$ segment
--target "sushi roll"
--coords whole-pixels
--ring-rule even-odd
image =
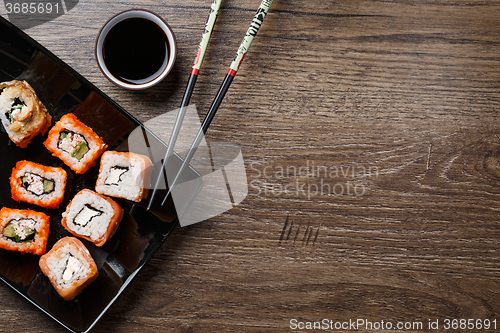
[[[147,156],[129,152],[106,151],[103,155],[101,159],[99,174],[96,184],[96,191],[102,194],[117,197],[124,198],[132,201],[139,202],[147,196],[152,166],[151,160]]]
[[[50,167],[29,161],[18,161],[12,172],[10,179],[12,197],[15,201],[22,202],[26,202],[47,208],[58,208],[63,199],[67,180],[67,174],[64,169],[57,167]]]
[[[39,263],[40,269],[48,278],[55,289],[62,298],[68,301],[74,299],[82,290],[93,282],[97,278],[98,274],[97,267],[89,251],[81,241],[73,237],[64,237],[56,242],[52,249],[40,258]]]
[[[81,122],[75,115],[70,113],[63,116],[50,130],[47,138],[44,143],[45,147],[55,156],[59,158],[74,171],[78,174],[83,174],[94,165],[99,157],[107,146],[103,141],[92,129]]]
[[[122,209],[116,202],[109,198],[87,189],[84,189],[76,194],[62,215],[61,223],[69,232],[75,236],[83,238],[91,242],[100,247],[114,234],[121,219],[123,214]]]
[[[14,80],[0,83],[0,115],[1,121],[10,139],[19,147],[24,148],[28,145],[35,136],[41,133],[42,135],[46,133],[51,124],[52,118],[44,106],[38,98],[35,92],[29,84],[25,81],[20,81]]]
[[[11,209],[4,207],[0,211],[0,248],[12,251],[16,251],[24,253],[31,253],[37,255],[45,254],[47,241],[50,233],[50,217],[43,213],[30,210]]]

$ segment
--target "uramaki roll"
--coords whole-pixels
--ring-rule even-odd
[[[45,147],[55,156],[59,158],[74,171],[78,174],[83,174],[94,165],[99,157],[107,146],[99,136],[89,127],[77,119],[75,115],[70,113],[63,116],[50,130],[47,138],[44,143]]]
[[[64,169],[57,167],[50,167],[29,161],[18,161],[12,172],[10,179],[11,190],[12,198],[18,202],[23,201],[43,207],[57,209],[63,200],[67,179],[67,174]]]
[[[107,151],[102,156],[100,164],[100,168],[98,178],[96,184],[96,192],[110,196],[124,198],[133,201],[138,202],[147,197],[150,179],[150,175],[152,167],[152,162],[147,156],[139,154],[128,152]]]
[[[108,239],[112,237],[120,222],[123,214],[122,208],[116,202],[109,198],[87,189],[84,189],[76,194],[62,215],[61,223],[69,232],[75,236],[83,238],[93,243],[97,246],[102,246]]]
[[[51,124],[52,118],[37,96],[32,87],[25,81],[12,80],[12,81],[0,83],[0,115],[1,121],[10,139],[19,147],[24,148],[29,144],[34,137],[40,133],[45,134]]]
[[[12,209],[4,207],[0,211],[0,248],[12,251],[16,251],[24,253],[31,253],[37,255],[45,254],[47,241],[50,233],[50,217],[43,213],[30,210]]]
[[[56,242],[52,249],[40,258],[39,263],[40,268],[44,274],[48,277],[52,285],[62,298],[66,300],[73,300],[86,287],[92,283],[98,277],[98,272],[97,267],[89,251],[81,241],[74,237],[64,237]]]

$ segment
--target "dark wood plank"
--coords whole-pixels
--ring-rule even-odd
[[[248,197],[238,206],[220,216],[187,228],[178,228],[92,331],[101,332],[291,332],[290,321],[357,320],[424,323],[421,331],[429,331],[429,320],[439,320],[442,329],[445,319],[495,319],[500,327],[499,291],[500,125],[498,112],[500,105],[500,3],[496,1],[359,1],[317,2],[276,0],[206,137],[209,142],[229,141],[242,147],[249,185]],[[144,122],[179,106],[209,4],[204,1],[152,1],[99,3],[82,1],[69,13],[56,20],[26,31]],[[92,48],[99,28],[113,13],[139,5],[162,14],[176,32],[180,53],[173,73],[159,86],[144,92],[129,92],[113,86],[98,72]],[[206,112],[257,7],[258,1],[224,2],[193,98],[201,117]],[[5,286],[0,284],[0,324],[2,332],[65,332],[61,327]]]

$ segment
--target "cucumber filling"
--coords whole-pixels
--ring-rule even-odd
[[[71,155],[71,157],[78,159],[76,160],[81,160],[85,154],[86,153],[90,150],[85,142],[81,142],[76,146]]]
[[[21,177],[22,186],[28,191],[36,195],[48,194],[53,191],[55,187],[55,183],[53,180],[44,178],[38,175],[30,173],[26,173],[25,175]]]
[[[22,107],[26,105],[24,102],[23,102],[18,98],[17,98],[13,101],[11,109],[6,112],[5,115],[6,117],[9,121],[9,123],[13,123],[15,120],[16,115],[21,112]]]
[[[84,137],[80,134],[67,130],[60,132],[59,137],[58,148],[68,153],[71,157],[77,159],[79,162],[89,150],[88,144]]]
[[[36,233],[35,229],[36,221],[29,219],[20,219],[16,220],[11,220],[2,231],[2,235],[16,242],[23,242],[32,241],[34,238]]]

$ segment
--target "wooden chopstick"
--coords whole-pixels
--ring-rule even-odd
[[[169,190],[162,203],[164,205],[180,178],[182,174],[188,166],[205,134],[233,80],[235,76],[259,29],[262,24],[264,19],[268,12],[273,0],[263,0],[258,9],[243,40],[240,45],[237,52],[221,85],[216,96],[213,101],[189,150],[181,166],[169,188]]]
[[[177,115],[167,148],[167,150],[162,165],[162,172],[160,172],[158,177],[148,205],[147,210],[150,210],[160,185],[166,178],[163,171],[168,164],[168,162],[172,155],[185,115],[192,93],[194,89],[200,68],[212,33],[222,0],[214,0],[212,3],[207,21],[204,28],[201,40],[198,47],[196,55],[188,80],[187,86],[185,90],[179,111]]]

